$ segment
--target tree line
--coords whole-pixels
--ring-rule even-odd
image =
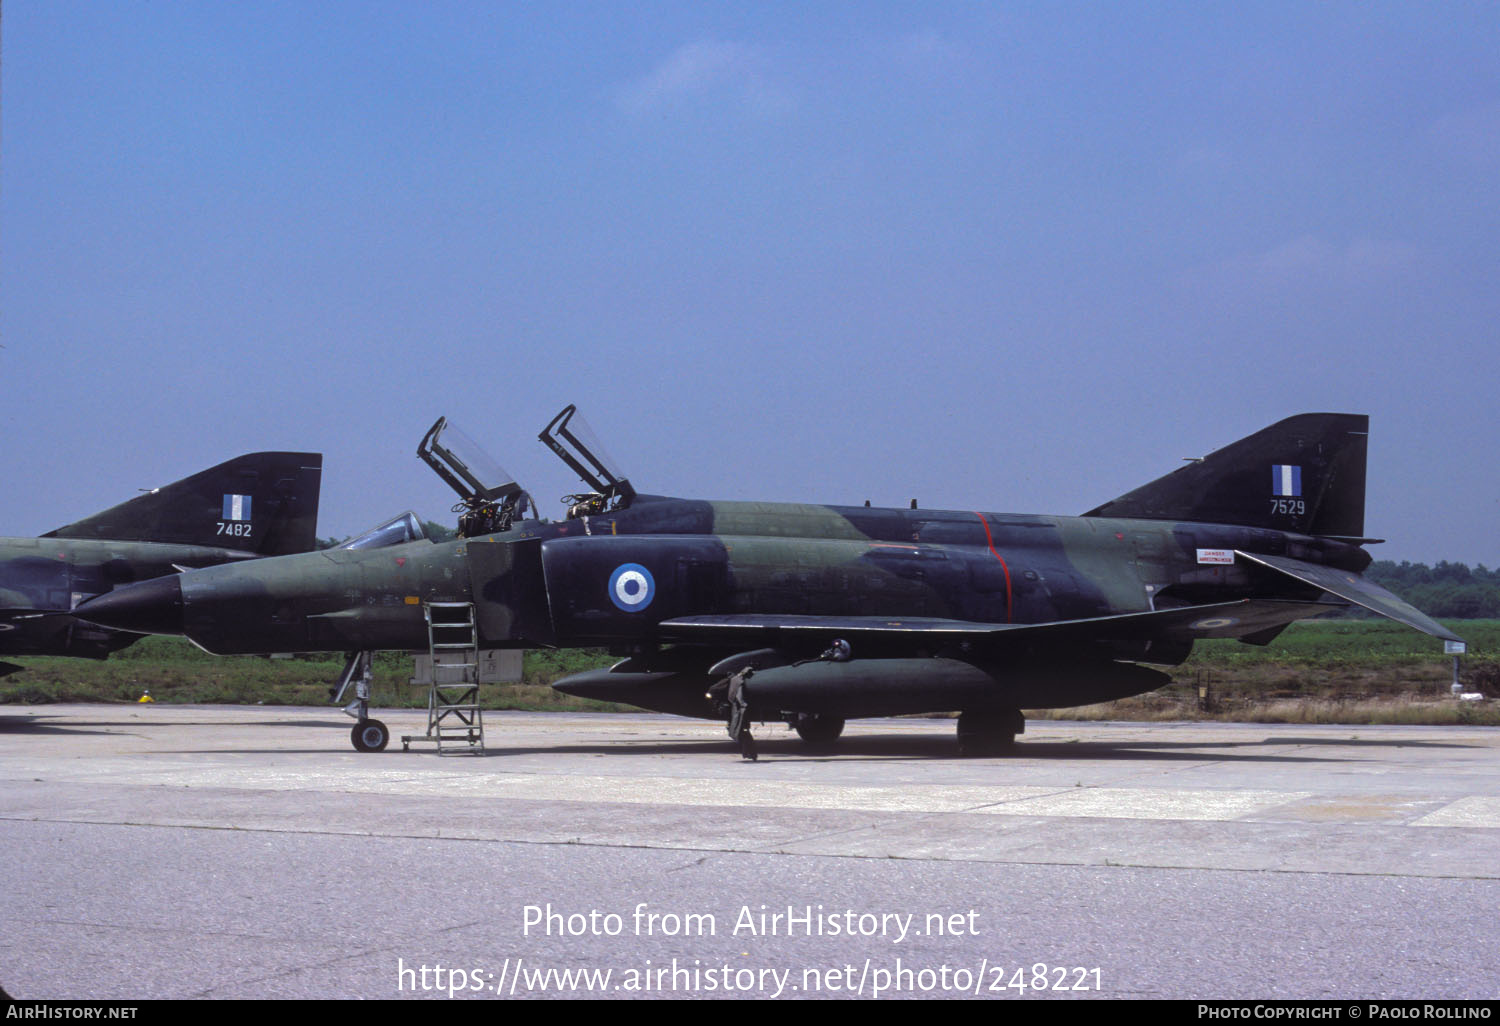
[[[1433,566],[1405,561],[1376,560],[1363,574],[1366,578],[1388,589],[1430,616],[1454,619],[1483,619],[1500,618],[1500,570],[1487,569],[1481,564],[1471,570],[1466,564],[1442,561]]]

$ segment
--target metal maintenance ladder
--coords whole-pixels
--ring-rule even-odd
[[[482,714],[479,703],[479,665],[477,628],[473,604],[461,602],[432,602],[423,605],[429,635],[430,679],[425,682],[414,678],[412,684],[426,683],[429,689],[427,733],[402,737],[403,750],[417,742],[434,742],[440,754],[484,754]]]

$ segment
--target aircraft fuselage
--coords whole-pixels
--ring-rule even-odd
[[[569,497],[569,518],[556,522],[518,519],[525,495],[515,483],[468,488],[454,475],[469,526],[494,523],[490,533],[437,545],[422,540],[372,549],[357,546],[204,570],[129,587],[87,603],[83,613],[119,630],[182,634],[212,652],[425,650],[430,642],[427,618],[435,603],[472,603],[481,647],[605,647],[626,658],[607,669],[574,674],[554,684],[559,690],[683,714],[727,717],[729,731],[753,757],[746,717],[785,718],[809,739],[836,735],[844,718],[960,709],[959,738],[1005,739],[1023,729],[1019,709],[1079,705],[1156,689],[1170,678],[1155,666],[1180,664],[1199,638],[1232,638],[1263,645],[1292,622],[1357,604],[1438,637],[1457,640],[1450,631],[1359,574],[1370,563],[1362,537],[1367,417],[1347,414],[1305,414],[1285,419],[1078,517],[772,503],[700,501],[641,495],[583,440],[568,406],[541,436],[595,491]],[[441,419],[418,450],[446,469]]]
[[[426,648],[425,603],[474,601],[484,647],[635,646],[685,640],[668,622],[683,616],[758,614],[819,617],[943,618],[993,624],[1039,624],[1234,599],[1254,594],[1253,572],[1240,564],[1205,562],[1203,553],[1245,550],[1284,555],[1358,571],[1369,559],[1357,546],[1258,528],[1136,520],[687,500],[642,496],[626,511],[559,523],[525,522],[504,533],[437,544],[423,540],[376,550],[329,550],[213,568],[160,583],[181,590],[181,623],[142,621],[130,629],[185,634],[213,653]]]

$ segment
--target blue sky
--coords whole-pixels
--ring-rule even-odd
[[[1078,513],[1286,415],[1327,409],[1372,416],[1367,531],[1389,539],[1377,557],[1500,565],[1499,383],[1500,374],[1500,11],[1493,3],[1143,4],[993,3],[151,3],[9,0],[0,65],[0,417],[8,440],[0,531],[35,535],[243,451],[288,447],[326,453],[321,534],[350,534],[404,508],[447,522],[451,495],[413,456],[420,434],[441,413],[460,423],[552,511],[576,482],[534,439],[554,411],[575,401],[640,490],[680,495]]]

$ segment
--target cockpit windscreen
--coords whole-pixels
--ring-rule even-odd
[[[422,525],[413,512],[409,511],[368,530],[337,547],[341,549],[356,550],[383,548],[412,541],[424,539],[426,535]]]

